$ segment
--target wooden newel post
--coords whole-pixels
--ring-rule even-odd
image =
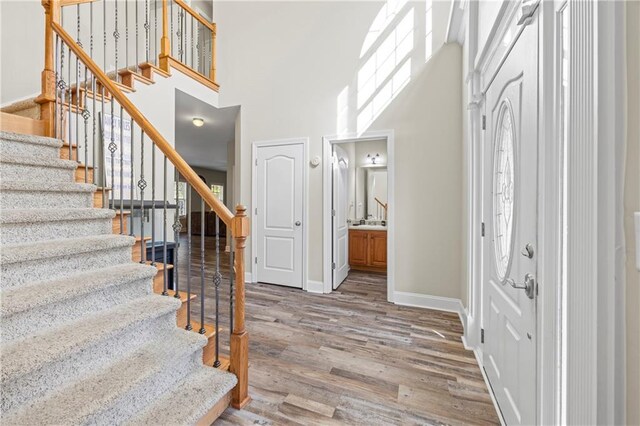
[[[41,114],[40,118],[45,121],[45,127],[47,136],[54,137],[56,88],[54,33],[52,27],[52,22],[59,22],[60,7],[59,0],[42,0],[42,5],[45,10],[45,47],[44,68],[41,75],[41,94],[36,98],[35,102],[39,104],[41,109]]]
[[[249,234],[249,220],[246,215],[246,207],[239,204],[236,208],[236,214],[232,221],[232,235],[235,240],[235,290],[234,321],[234,325],[230,343],[231,356],[230,363],[230,371],[237,376],[238,382],[232,393],[231,405],[235,408],[240,409],[250,402],[250,398],[248,394],[248,334],[245,328],[245,259],[244,255],[246,239]]]
[[[168,57],[171,53],[169,27],[169,19],[168,15],[169,11],[168,4],[168,0],[162,0],[162,33],[160,47],[160,57]]]

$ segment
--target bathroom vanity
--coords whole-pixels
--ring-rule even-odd
[[[387,267],[387,230],[386,226],[376,225],[357,225],[349,227],[349,265],[352,270],[357,270],[386,273]]]

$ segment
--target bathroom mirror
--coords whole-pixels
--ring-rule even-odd
[[[366,168],[366,218],[377,220],[386,220],[387,202],[387,167],[373,168]]]

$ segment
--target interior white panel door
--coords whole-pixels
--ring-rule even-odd
[[[303,144],[293,144],[289,145],[265,146],[257,147],[257,163],[256,168],[258,189],[257,194],[257,263],[258,281],[262,282],[302,288],[303,280],[303,184],[303,176],[304,149]]]
[[[485,225],[485,236],[483,240],[483,324],[484,331],[483,365],[506,424],[511,425],[536,424],[536,365],[537,361],[536,306],[537,287],[535,283],[537,268],[537,162],[538,130],[537,126],[538,106],[537,96],[538,86],[538,33],[537,20],[525,28],[488,89],[485,102],[486,128],[484,136],[483,218]],[[526,282],[528,289],[523,289]]]
[[[349,197],[348,193],[349,183],[349,159],[344,149],[338,145],[334,145],[333,150],[332,203],[332,209],[333,243],[332,245],[333,289],[336,289],[347,277],[349,270],[348,255],[349,251],[348,238],[348,211]]]

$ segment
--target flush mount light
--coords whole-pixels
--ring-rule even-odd
[[[204,119],[195,117],[197,118],[195,118],[192,119],[193,125],[197,127],[202,127],[204,124]]]

